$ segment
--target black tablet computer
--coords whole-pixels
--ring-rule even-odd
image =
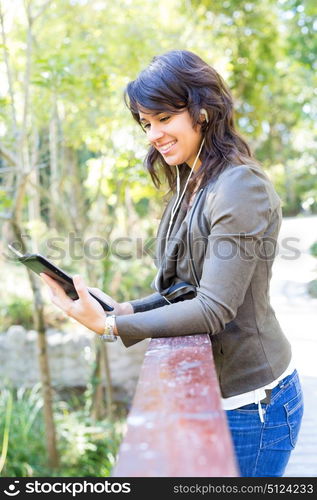
[[[23,254],[17,250],[12,245],[8,245],[9,249],[14,253],[17,260],[22,263],[37,274],[44,273],[48,275],[55,280],[61,285],[65,292],[71,299],[76,300],[79,298],[73,283],[72,277],[52,263],[45,257],[39,254]],[[94,292],[89,291],[90,295],[99,302],[105,311],[113,311],[113,307],[107,304],[93,293]]]

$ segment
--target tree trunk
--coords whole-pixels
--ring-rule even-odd
[[[102,344],[101,347],[102,372],[105,374],[105,381],[104,381],[106,392],[106,396],[107,414],[109,419],[112,419],[113,413],[113,397],[111,377],[111,373],[109,360],[107,344]]]
[[[39,8],[36,15],[32,16],[32,6],[31,2],[25,2],[24,5],[27,22],[25,62],[24,87],[22,122],[19,129],[15,106],[15,96],[13,80],[6,40],[3,11],[0,2],[1,33],[5,64],[11,102],[12,124],[14,139],[14,152],[10,152],[9,158],[13,160],[8,163],[16,166],[16,175],[12,176],[14,193],[11,213],[8,222],[12,229],[15,238],[24,254],[27,249],[22,236],[22,216],[25,203],[25,193],[29,195],[28,207],[30,216],[36,220],[40,219],[39,196],[36,188],[39,182],[37,169],[38,161],[38,141],[36,135],[33,135],[33,146],[31,151],[29,143],[29,133],[32,129],[30,117],[32,107],[30,103],[31,81],[31,70],[33,37],[32,28],[34,22],[45,10],[49,6],[50,0]],[[38,331],[39,363],[42,385],[42,389],[44,404],[44,417],[46,432],[48,463],[53,468],[58,467],[58,456],[56,442],[56,435],[53,414],[49,367],[46,347],[44,314],[43,309],[43,302],[39,285],[36,276],[32,271],[28,270],[28,275],[34,298],[34,319],[35,327]]]
[[[38,348],[40,375],[41,379],[44,408],[44,420],[46,432],[46,438],[48,458],[48,463],[50,467],[54,468],[58,467],[59,461],[56,440],[56,434],[53,413],[52,401],[51,384],[49,365],[45,334],[45,326],[42,295],[35,276],[33,272],[28,269],[28,274],[34,298],[34,320],[35,328],[38,333]],[[18,224],[12,220],[11,225],[14,234],[17,241],[20,243],[22,251],[25,252],[26,250],[25,244],[21,237],[21,230]]]
[[[57,101],[55,92],[52,97],[52,114],[49,127],[49,141],[50,163],[50,189],[49,187],[50,197],[49,212],[50,223],[52,227],[57,227],[57,219],[56,212],[58,205],[58,188],[59,184],[58,163],[58,145],[57,132],[58,128]]]
[[[283,165],[284,166],[285,180],[286,201],[291,210],[291,213],[295,213],[296,203],[296,197],[294,189],[294,182],[292,170],[286,161]]]
[[[111,384],[111,377],[107,346],[105,345],[100,345],[100,339],[96,338],[96,367],[94,375],[96,379],[96,384],[94,384],[94,393],[92,399],[92,404],[91,415],[94,419],[98,420],[104,417],[106,409],[109,417],[112,415],[113,399]],[[72,182],[71,196],[72,218],[74,228],[76,234],[80,235],[80,239],[82,243],[82,249],[85,249],[84,241],[86,229],[89,223],[87,219],[82,201],[85,197],[82,184],[79,177],[78,170],[78,164],[76,160],[75,153],[71,148],[65,148],[65,159],[67,163],[67,170]],[[97,286],[97,280],[96,263],[91,261],[89,255],[83,254],[86,270],[86,274],[91,281],[91,286]],[[105,395],[105,385],[107,389]]]
[[[97,421],[103,419],[106,415],[111,420],[113,413],[113,395],[112,390],[110,366],[109,362],[107,345],[103,343],[98,337],[96,340],[96,364],[93,378],[94,382],[94,388],[92,400],[91,415],[92,418]]]
[[[97,339],[95,343],[95,349],[96,354],[95,367],[93,375],[93,389],[91,411],[90,410],[91,417],[95,420],[101,420],[105,416],[104,397],[103,385],[101,384],[102,378],[101,351],[100,346]]]
[[[45,326],[42,300],[40,295],[40,291],[37,286],[33,291],[34,297],[38,297],[35,299],[34,320],[36,329],[38,333],[38,350],[42,389],[44,404],[44,419],[46,431],[46,441],[48,456],[48,463],[51,468],[57,468],[59,464],[59,458],[57,448],[56,432],[53,413],[52,394],[50,374],[45,333]]]

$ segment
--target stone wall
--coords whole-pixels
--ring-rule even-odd
[[[48,329],[46,334],[52,386],[56,388],[75,387],[84,387],[90,380],[95,358],[95,342],[101,342],[100,338],[92,332],[77,325],[64,331],[59,331],[55,329]],[[38,362],[37,332],[33,330],[28,331],[22,326],[15,325],[9,328],[7,332],[0,333],[0,387],[11,384],[16,387],[29,387],[40,381]],[[143,341],[129,348],[127,350],[119,339],[116,343],[108,343],[107,346],[111,370],[112,384],[115,390],[120,393],[120,397],[131,399],[134,393],[148,340]]]

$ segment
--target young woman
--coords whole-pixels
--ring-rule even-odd
[[[155,58],[136,80],[129,83],[126,90],[126,102],[134,118],[144,131],[151,146],[144,162],[157,187],[160,173],[164,173],[171,189],[172,196],[163,214],[157,237],[157,276],[153,283],[155,293],[142,299],[120,304],[98,290],[92,289],[114,307],[113,314],[107,316],[97,301],[92,298],[80,275],[73,278],[80,299],[72,301],[54,281],[42,275],[51,289],[53,302],[71,316],[98,334],[106,334],[110,340],[120,336],[125,346],[129,346],[145,338],[205,333],[210,335],[223,403],[242,476],[282,476],[297,439],[303,412],[302,394],[298,375],[293,364],[290,344],[282,332],[269,301],[269,284],[281,219],[280,200],[268,178],[253,157],[248,145],[235,128],[232,96],[217,72],[195,54],[187,51],[172,51]]]

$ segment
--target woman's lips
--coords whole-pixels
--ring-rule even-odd
[[[171,141],[162,146],[158,147],[159,151],[164,155],[168,154],[174,146],[175,145],[177,141]]]

